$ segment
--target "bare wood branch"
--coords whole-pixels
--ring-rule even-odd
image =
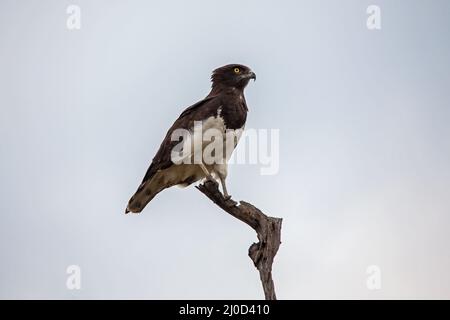
[[[208,180],[203,184],[196,187],[217,205],[232,216],[244,222],[256,231],[259,242],[252,244],[249,249],[249,255],[259,272],[266,300],[276,300],[274,284],[272,277],[272,266],[274,258],[279,248],[281,241],[281,235],[282,219],[271,217],[266,215],[253,205],[241,200],[239,204],[231,199],[226,199],[219,190],[218,183]]]

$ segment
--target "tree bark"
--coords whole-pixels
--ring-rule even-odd
[[[259,272],[266,300],[276,300],[275,288],[272,276],[272,266],[274,258],[279,248],[281,241],[281,235],[282,219],[268,216],[251,204],[240,200],[239,204],[231,199],[226,199],[219,190],[217,182],[207,180],[206,182],[196,187],[217,205],[232,216],[244,222],[256,231],[259,242],[251,244],[248,253]]]

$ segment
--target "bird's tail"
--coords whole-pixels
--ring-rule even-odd
[[[130,212],[134,213],[138,213],[142,211],[145,207],[158,193],[162,191],[162,190],[166,188],[156,181],[155,176],[153,178],[142,183],[139,187],[135,194],[131,197],[125,210],[125,214]]]

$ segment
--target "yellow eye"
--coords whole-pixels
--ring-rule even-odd
[[[235,69],[234,67],[234,73],[239,74],[240,73],[240,69],[236,67]]]

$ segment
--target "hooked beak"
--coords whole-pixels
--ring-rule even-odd
[[[256,74],[252,71],[248,71],[250,72],[243,73],[240,77],[240,79],[254,79],[252,80],[256,81]]]

